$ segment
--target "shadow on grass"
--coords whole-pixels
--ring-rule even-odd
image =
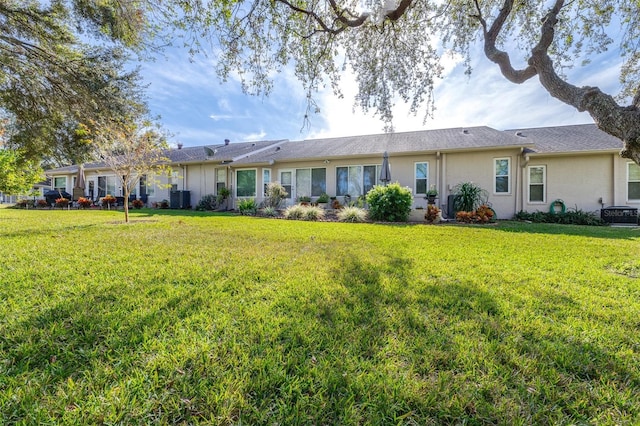
[[[539,423],[586,423],[606,410],[638,417],[639,376],[638,369],[595,342],[583,342],[579,335],[546,332],[523,326],[503,311],[496,294],[475,288],[471,283],[433,278],[417,281],[413,261],[398,255],[389,255],[385,263],[367,263],[361,254],[346,255],[339,266],[331,270],[332,288],[296,288],[294,293],[257,294],[262,284],[250,281],[242,282],[246,289],[219,306],[232,318],[219,335],[205,335],[212,348],[224,347],[218,355],[189,348],[180,353],[148,355],[166,356],[173,361],[165,371],[146,371],[143,361],[149,342],[174,338],[163,331],[194,316],[216,322],[218,312],[201,308],[212,295],[198,287],[179,286],[179,291],[161,285],[148,289],[144,295],[155,309],[138,311],[145,301],[140,299],[130,306],[118,283],[62,300],[15,323],[3,324],[0,339],[1,367],[6,381],[32,397],[21,401],[6,399],[1,411],[8,422],[29,418],[30,410],[55,398],[57,389],[70,379],[96,380],[96,375],[111,375],[106,383],[84,384],[101,398],[110,386],[122,386],[142,373],[160,375],[159,384],[141,390],[140,398],[189,399],[189,408],[161,406],[151,414],[132,408],[143,419],[162,415],[157,423],[202,422],[233,412],[223,423],[342,424],[415,424],[444,423],[509,424],[525,418]],[[212,401],[211,396],[233,387],[233,394]],[[568,301],[556,298],[547,302],[560,305]],[[61,407],[47,406],[44,411],[54,412]],[[112,370],[93,371],[107,364]]]
[[[578,236],[592,238],[617,239],[622,239],[633,240],[640,237],[640,228],[636,227],[587,226],[583,225],[550,224],[538,223],[530,223],[514,221],[500,221],[496,224],[488,225],[458,225],[472,227],[489,231],[493,230],[502,232],[513,233],[522,233]]]

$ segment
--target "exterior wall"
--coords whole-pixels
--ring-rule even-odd
[[[511,219],[516,212],[519,195],[519,183],[520,175],[518,171],[521,160],[521,155],[519,150],[514,149],[504,150],[468,152],[456,152],[442,154],[442,189],[440,193],[440,205],[446,213],[447,199],[456,185],[466,182],[472,182],[488,192],[488,201],[496,212],[498,219]],[[495,193],[494,189],[495,183],[495,161],[499,158],[508,158],[510,162],[510,191],[506,193]]]
[[[562,200],[567,208],[577,208],[584,211],[595,211],[600,209],[604,206],[626,204],[626,167],[624,163],[614,178],[614,165],[619,162],[618,155],[605,154],[601,155],[595,155],[543,157],[532,157],[523,169],[522,187],[523,201],[523,211],[549,211],[552,203],[558,199]],[[528,166],[546,166],[546,174],[545,197],[543,202],[529,202],[528,189],[529,181],[528,170]],[[615,185],[621,188],[618,193],[614,193],[614,181],[619,182]],[[624,191],[624,196],[619,192]]]
[[[618,153],[602,153],[604,154],[581,155],[546,157],[534,157],[529,160],[528,166],[542,165],[546,167],[546,175],[545,200],[541,203],[532,203],[528,201],[528,188],[529,180],[527,168],[523,168],[523,205],[522,209],[528,211],[549,211],[551,203],[557,199],[563,200],[567,209],[572,208],[577,208],[584,211],[599,211],[602,207],[615,206],[623,206],[640,207],[640,200],[629,200],[628,195],[628,184],[627,167],[629,160],[621,158]]]

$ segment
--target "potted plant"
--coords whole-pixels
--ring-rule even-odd
[[[308,205],[311,203],[311,199],[310,197],[305,195],[302,195],[298,197],[298,203],[302,205]]]
[[[434,205],[436,199],[438,195],[438,192],[435,186],[436,185],[431,185],[429,189],[427,191],[425,197],[427,199],[428,205]]]
[[[427,209],[425,214],[425,218],[426,222],[431,224],[435,223],[439,223],[441,219],[441,214],[440,216],[441,211],[438,207],[432,204],[428,204],[430,205],[427,205]]]
[[[136,209],[141,209],[143,206],[144,208],[144,202],[140,199],[134,199],[132,202],[133,207]]]
[[[69,200],[66,198],[62,197],[55,200],[56,206],[61,208],[65,208],[69,206]]]
[[[316,201],[319,207],[324,208],[326,208],[328,203],[329,203],[329,198],[328,194],[324,193],[322,193],[318,198]]]
[[[116,198],[113,196],[109,194],[108,194],[101,199],[103,208],[105,205],[109,209],[116,204]]]
[[[91,206],[92,202],[92,201],[84,197],[79,197],[77,201],[79,209],[80,208],[85,209]]]

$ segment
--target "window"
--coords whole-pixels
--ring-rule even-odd
[[[627,181],[628,191],[627,196],[628,200],[640,200],[640,166],[634,163],[627,163],[628,167],[627,169],[628,173]]]
[[[271,170],[269,169],[263,169],[263,194],[266,195],[267,190],[267,186],[271,181]]]
[[[529,166],[528,168],[529,174],[529,203],[544,203],[545,201],[546,170],[546,166]]]
[[[498,158],[494,160],[494,193],[499,194],[505,194],[510,193],[510,158]]]
[[[296,169],[296,192],[297,196],[318,196],[325,192],[326,192],[326,168],[316,168],[312,169]]]
[[[357,197],[363,194],[363,166],[349,166],[347,167],[336,167],[336,195],[338,196],[349,195],[353,197]]]
[[[220,168],[216,169],[216,192],[218,193],[221,189],[226,187],[226,170],[223,168]]]
[[[368,165],[363,167],[363,190],[365,195],[372,189],[374,185],[380,184],[379,178],[380,174],[381,165]]]
[[[287,193],[286,199],[287,198],[288,199],[292,198],[292,172],[290,171],[282,171],[280,175],[280,182],[283,187]]]
[[[155,186],[153,176],[149,177],[147,175],[143,175],[140,182],[140,191],[142,195],[145,195],[149,197],[154,197],[155,195]]]
[[[98,176],[98,197],[103,197],[107,195],[107,194],[115,196],[116,180],[115,176]]]
[[[55,177],[54,180],[54,189],[58,191],[66,191],[66,177]]]
[[[257,184],[256,179],[257,174],[255,169],[251,169],[249,170],[236,170],[236,180],[237,184],[236,191],[236,197],[256,197],[256,188]]]
[[[426,195],[427,191],[429,187],[428,182],[428,163],[415,163],[415,194],[422,194]]]

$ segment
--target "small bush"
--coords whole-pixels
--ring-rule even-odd
[[[367,211],[361,208],[355,207],[345,207],[338,212],[337,215],[338,220],[342,222],[346,222],[359,223],[367,221],[368,215]]]
[[[440,217],[441,209],[434,205],[430,204],[428,206],[427,204],[427,209],[425,215],[425,220],[429,223],[433,223],[437,221],[439,221]]]
[[[536,223],[546,223],[569,224],[576,225],[599,226],[607,225],[599,216],[596,212],[586,212],[581,210],[576,207],[563,213],[540,212],[540,211],[533,212],[521,211],[517,213],[513,218],[517,220],[528,221]]]
[[[456,213],[456,221],[460,222],[469,223],[475,223],[484,224],[492,221],[494,216],[494,212],[492,208],[488,206],[483,204],[473,211],[460,211]]]
[[[36,203],[37,207],[42,208],[48,207],[48,204],[46,200],[44,199],[38,199]]]
[[[217,196],[213,194],[207,194],[202,197],[196,206],[196,210],[201,211],[205,211],[216,210],[218,207],[218,203]]]
[[[141,209],[143,206],[144,208],[144,202],[140,199],[134,199],[132,202],[133,207],[136,209]]]
[[[323,219],[325,214],[324,209],[319,208],[314,206],[308,206],[297,204],[287,208],[284,212],[284,216],[286,219],[299,220],[303,220],[314,221]]]
[[[91,206],[92,202],[92,201],[84,197],[79,197],[77,202],[79,207],[85,209]]]
[[[477,209],[482,205],[487,204],[488,198],[488,192],[471,182],[465,182],[457,185],[452,191],[455,196],[453,204],[456,211],[462,211],[471,212]]]
[[[272,182],[267,185],[265,193],[265,198],[263,202],[263,207],[271,207],[275,209],[280,208],[282,201],[286,198],[288,194],[284,187],[278,182]]]
[[[257,205],[255,201],[255,199],[251,198],[249,199],[244,199],[239,202],[238,207],[240,214],[245,215],[250,215],[252,216],[256,214],[257,210]]]
[[[397,222],[407,221],[410,212],[413,199],[411,192],[407,187],[401,187],[398,182],[384,186],[375,186],[367,193],[366,200],[369,206],[369,215],[374,220]]]
[[[321,208],[316,206],[306,206],[305,213],[303,220],[314,221],[320,220],[324,219],[325,215],[325,211]]]
[[[64,208],[68,207],[70,202],[69,199],[62,197],[55,200],[55,204],[57,207]]]
[[[279,214],[278,213],[277,209],[271,206],[267,206],[263,208],[260,211],[261,214],[266,217],[275,217]]]

